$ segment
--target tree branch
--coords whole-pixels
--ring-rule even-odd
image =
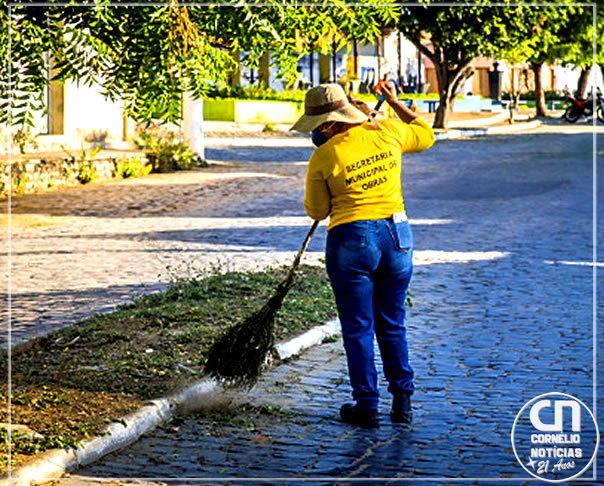
[[[435,53],[435,52],[430,51],[426,46],[421,43],[421,39],[417,38],[413,37],[415,38],[409,38],[409,39],[414,46],[423,54],[427,57],[435,64],[437,64],[437,57]]]
[[[471,77],[474,72],[474,70],[471,65],[471,61],[466,61],[460,69],[456,70],[457,71],[453,78],[452,83],[451,94],[453,97],[456,95],[459,88],[469,77]]]

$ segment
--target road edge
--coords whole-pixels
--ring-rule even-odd
[[[166,422],[182,411],[191,411],[203,408],[203,404],[223,392],[221,385],[215,379],[205,378],[167,396],[150,401],[136,411],[109,425],[104,431],[104,435],[85,440],[75,449],[52,449],[40,454],[24,465],[11,470],[11,475],[0,478],[0,486],[28,486],[33,482],[57,480],[66,473],[73,471],[80,467],[93,463],[109,453],[118,451],[139,439],[143,435],[151,431],[161,424]],[[275,352],[279,360],[288,359],[315,345],[322,343],[326,339],[339,335],[341,330],[339,320],[335,319],[322,325],[314,327],[300,335],[275,345]]]
[[[211,136],[204,139],[204,144],[208,147],[247,147],[251,146],[260,147],[281,147],[285,144],[290,147],[313,147],[310,136],[304,135],[293,137],[281,137],[277,136],[267,137],[238,137],[231,134],[226,134],[222,137]],[[526,121],[521,121],[510,124],[481,127],[456,127],[446,130],[435,129],[435,140],[445,140],[480,136],[491,135],[498,135],[517,132],[534,129],[542,125],[542,121],[537,119]]]
[[[464,138],[467,137],[474,137],[490,135],[501,135],[535,129],[536,128],[542,125],[541,120],[536,119],[529,121],[497,126],[493,126],[485,128],[461,128],[444,131],[435,131],[435,141]]]

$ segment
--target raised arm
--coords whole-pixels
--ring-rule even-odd
[[[385,100],[393,109],[402,122],[409,123],[420,117],[410,110],[405,104],[400,102],[397,97],[394,87],[388,84],[385,84],[382,89],[385,96]]]

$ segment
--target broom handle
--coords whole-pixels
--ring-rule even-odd
[[[287,290],[291,286],[293,281],[294,275],[299,265],[302,255],[310,242],[313,235],[319,224],[319,220],[315,220],[309,230],[298,252],[295,257],[293,262],[287,273],[285,278],[279,286],[280,289]]]

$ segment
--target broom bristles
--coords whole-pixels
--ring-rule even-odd
[[[205,372],[217,379],[224,381],[227,385],[238,386],[252,386],[258,380],[267,357],[274,345],[274,337],[275,317],[277,312],[281,307],[286,295],[293,284],[294,275],[302,255],[318,225],[316,220],[310,229],[285,278],[274,291],[268,302],[257,311],[239,324],[228,328],[214,343],[208,351],[205,367]]]
[[[256,312],[237,325],[231,327],[224,332],[210,348],[205,366],[205,371],[214,377],[232,385],[253,385],[259,377],[267,357],[274,345],[274,332],[275,316],[280,306],[272,297],[270,301]]]

